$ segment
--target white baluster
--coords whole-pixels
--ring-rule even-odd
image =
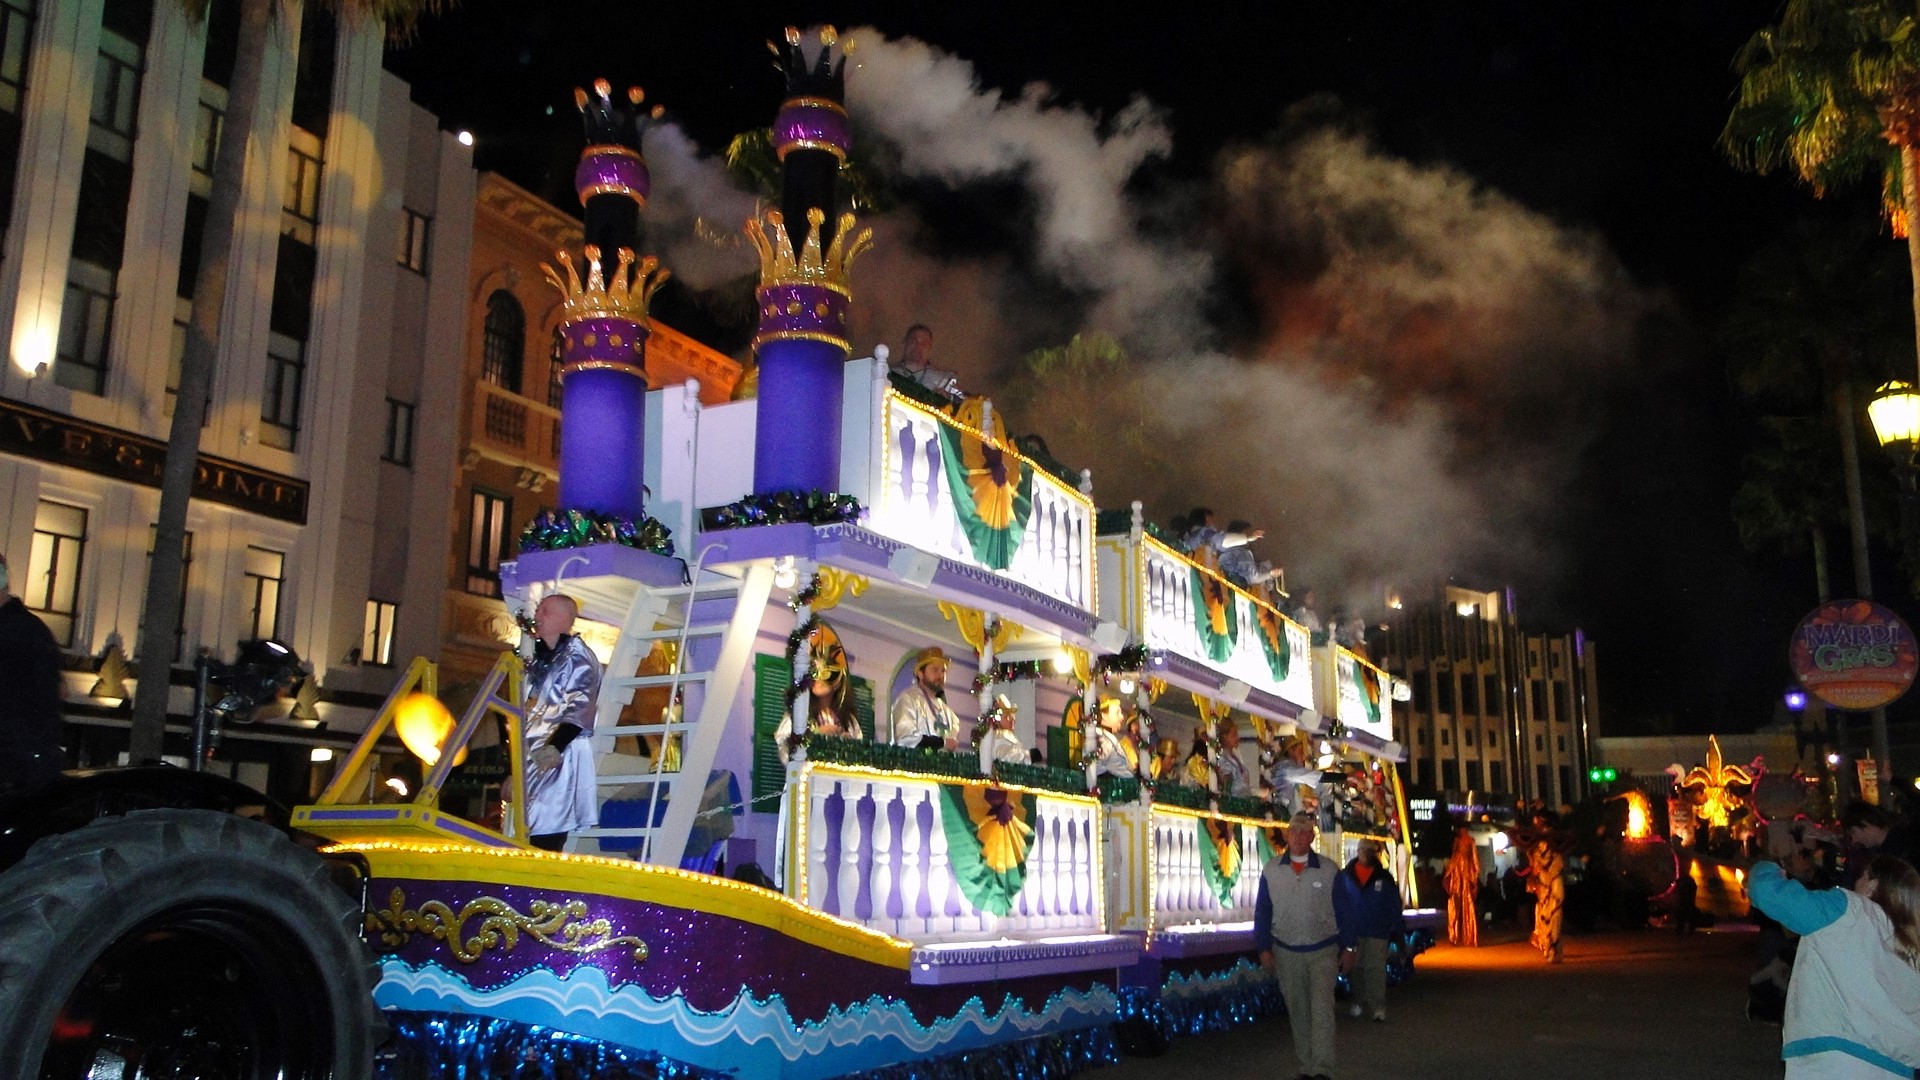
[[[891,856],[892,846],[891,809],[899,795],[898,785],[877,782],[872,785],[874,812],[872,831],[872,859],[869,879],[873,910],[868,924],[897,936],[899,925],[888,910],[893,891],[896,873]]]
[[[955,888],[951,873],[948,846],[943,819],[942,795],[937,792],[933,796],[933,813],[929,835],[931,856],[927,882],[930,912],[927,925],[927,933],[933,937],[952,932],[955,926],[955,921],[948,908],[951,891]]]
[[[858,904],[860,885],[859,863],[863,847],[861,826],[859,822],[858,805],[871,783],[864,780],[843,780],[842,784],[843,800],[843,816],[840,833],[841,845],[841,865],[838,876],[838,893],[835,914],[852,921],[859,921]]]
[[[1033,925],[1038,928],[1051,928],[1056,925],[1055,919],[1058,909],[1059,861],[1059,816],[1056,803],[1051,799],[1038,799],[1036,819],[1035,875],[1033,879]]]
[[[816,909],[825,910],[828,883],[827,876],[827,853],[829,840],[826,809],[828,798],[837,785],[816,774],[808,784],[808,849],[805,854],[806,862],[805,895],[800,897],[801,902]]]
[[[1069,925],[1080,921],[1093,909],[1092,890],[1100,885],[1091,880],[1093,861],[1090,847],[1095,838],[1086,829],[1070,827],[1068,831],[1072,838],[1072,905]]]
[[[920,783],[901,789],[903,797],[903,816],[901,840],[900,901],[902,910],[899,934],[907,938],[925,933],[927,922],[919,913],[919,908],[925,901],[922,887],[925,875],[919,819],[920,808],[926,803],[926,787]]]

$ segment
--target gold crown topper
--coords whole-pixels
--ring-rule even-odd
[[[748,218],[745,231],[761,257],[760,286],[803,284],[820,285],[848,295],[848,273],[855,258],[872,246],[872,228],[867,228],[854,235],[855,215],[849,212],[841,215],[836,235],[823,256],[820,247],[821,227],[825,219],[824,211],[816,207],[808,210],[809,231],[804,245],[797,257],[786,228],[783,215],[777,210],[768,210],[765,214],[767,228],[763,228],[759,218]]]
[[[670,272],[658,267],[658,260],[650,256],[637,260],[631,249],[623,247],[617,251],[617,267],[603,279],[599,247],[587,244],[584,251],[589,270],[584,286],[566,250],[556,250],[556,257],[565,270],[565,280],[550,264],[542,263],[542,270],[548,281],[562,293],[565,322],[595,318],[622,317],[642,323],[647,322],[652,297],[670,276]]]

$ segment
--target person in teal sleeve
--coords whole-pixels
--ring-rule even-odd
[[[1902,859],[1882,855],[1871,862],[1854,890],[1811,890],[1787,876],[1776,862],[1756,862],[1746,882],[1753,905],[1802,937],[1788,992],[1783,1028],[1783,1051],[1787,1080],[1886,1080],[1890,1077],[1912,1078],[1920,1064],[1920,873]],[[1772,855],[1783,859],[1790,853],[1792,838],[1781,828],[1770,838]]]

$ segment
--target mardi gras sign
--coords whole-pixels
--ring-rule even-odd
[[[1824,604],[1807,615],[1795,630],[1789,646],[1789,662],[1802,687],[1830,706],[1848,711],[1866,711],[1886,705],[1906,693],[1920,668],[1920,656],[1911,629],[1896,613],[1869,600],[1842,600]]]

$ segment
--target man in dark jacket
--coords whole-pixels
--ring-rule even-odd
[[[62,766],[60,736],[60,652],[47,626],[11,593],[7,561],[0,555],[0,792],[38,786],[54,777]]]
[[[1357,1018],[1370,1008],[1373,1021],[1386,1021],[1386,970],[1389,942],[1404,931],[1403,901],[1395,879],[1380,861],[1380,845],[1374,840],[1362,840],[1356,857],[1336,877],[1333,899],[1344,937],[1353,939],[1357,951],[1351,977],[1353,1000],[1349,1014]]]

